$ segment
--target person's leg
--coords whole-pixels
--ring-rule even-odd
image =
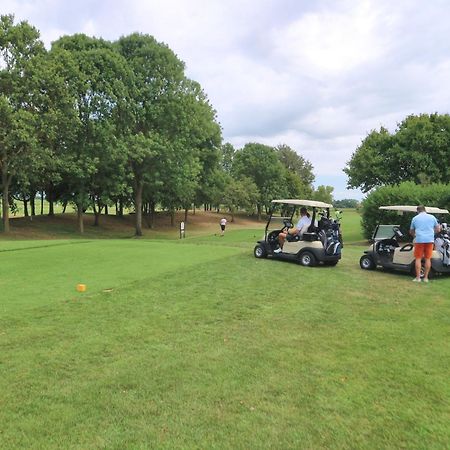
[[[431,267],[431,260],[433,249],[433,244],[426,244],[425,250],[424,252],[425,262],[424,281],[428,281],[428,278]]]
[[[425,258],[425,265],[424,276],[424,280],[428,281],[428,277],[431,267],[431,259],[427,258]]]
[[[415,259],[415,263],[416,279],[419,280],[420,280],[420,276],[422,263],[422,258],[417,258]]]
[[[416,276],[416,280],[419,281],[421,280],[420,274],[421,272],[422,263],[422,259],[424,255],[424,248],[423,244],[417,242],[414,246],[415,267]]]
[[[278,240],[280,248],[282,248],[286,239],[287,234],[285,233],[279,233],[278,238]]]

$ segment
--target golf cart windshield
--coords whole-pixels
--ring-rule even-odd
[[[399,225],[378,225],[375,229],[374,233],[372,237],[373,241],[377,241],[385,239],[392,239],[395,234],[395,229],[399,229]]]

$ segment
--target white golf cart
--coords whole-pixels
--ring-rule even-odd
[[[314,266],[320,263],[332,266],[336,265],[341,258],[342,239],[341,238],[339,220],[330,218],[330,210],[333,206],[324,202],[296,199],[287,199],[285,200],[273,200],[263,239],[258,241],[254,249],[254,257],[259,258],[267,258],[293,260],[305,266]],[[286,240],[281,252],[275,252],[279,247],[278,234],[293,227],[293,218],[301,207],[309,208],[311,213],[311,226],[305,231],[301,237],[296,236]]]
[[[410,273],[415,275],[415,262],[412,239],[409,235],[409,230],[400,230],[400,225],[384,224],[378,224],[375,229],[372,238],[373,243],[360,259],[360,268],[367,270],[372,270],[380,266],[386,269],[396,270]],[[432,255],[431,262],[431,268],[429,276],[431,277],[436,273],[450,273],[450,231],[445,223],[441,223],[442,231],[435,236],[435,248]],[[399,216],[408,213],[412,216],[417,213],[417,206],[403,205],[394,205],[390,206],[380,206],[379,209],[385,211],[395,211]],[[434,207],[425,207],[426,212],[432,214],[440,216],[448,214],[448,210]],[[422,277],[424,268],[422,265]]]

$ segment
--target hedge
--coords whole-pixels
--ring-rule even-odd
[[[377,209],[383,205],[421,205],[438,207],[450,210],[450,184],[440,184],[420,185],[410,182],[405,182],[398,185],[380,187],[370,193],[364,200],[362,204],[362,224],[364,236],[369,240],[372,236],[375,226],[382,221],[385,223],[399,224],[404,233],[408,233],[410,224],[413,214],[407,213],[399,216],[396,212],[384,211]],[[442,217],[436,216],[439,221],[450,222],[450,215]]]

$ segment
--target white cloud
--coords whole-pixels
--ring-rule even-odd
[[[230,0],[129,0],[125,2],[118,0],[80,0],[75,3],[62,0],[2,0],[2,11],[15,13],[18,19],[27,19],[40,30],[47,45],[60,35],[81,32],[114,40],[120,36],[137,31],[154,35],[157,40],[165,42],[186,64],[188,76],[200,82],[218,113],[225,139],[239,147],[252,140],[272,145],[286,143],[312,162],[319,177],[343,176],[342,169],[367,132],[384,124],[393,132],[396,125],[408,115],[426,112],[448,113],[450,106],[450,90],[447,86],[450,75],[450,42],[448,38],[450,11],[447,0],[431,0],[425,3],[419,0],[363,0],[356,2],[352,0]]]

